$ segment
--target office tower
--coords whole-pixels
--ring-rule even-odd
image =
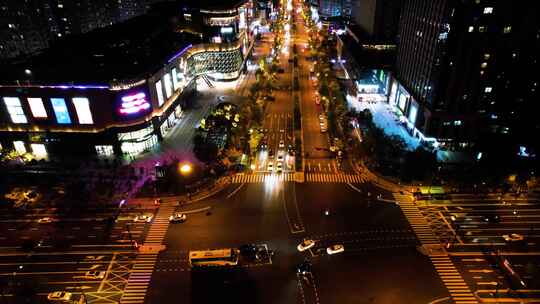
[[[400,8],[402,4],[402,0],[356,0],[352,6],[351,19],[359,25],[373,40],[389,42],[395,42],[397,38],[400,13]]]

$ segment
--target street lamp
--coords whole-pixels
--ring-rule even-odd
[[[179,170],[182,175],[188,175],[192,172],[192,168],[191,164],[187,163],[180,163],[179,166]]]

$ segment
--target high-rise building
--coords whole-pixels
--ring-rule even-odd
[[[540,51],[540,40],[539,11],[533,2],[482,0],[451,1],[447,0],[408,0],[402,5],[397,65],[396,69],[399,82],[392,85],[390,99],[403,113],[407,120],[411,133],[428,140],[436,139],[442,146],[454,150],[478,149],[478,145],[497,138],[506,139],[514,143],[524,145],[536,141],[530,134],[537,134],[540,130],[540,120],[535,117],[534,105],[539,99],[538,55]]]
[[[397,38],[401,5],[403,0],[394,0],[390,1],[386,0],[358,0],[353,2],[351,15],[351,19],[357,23],[372,39],[378,41],[395,42]]]
[[[0,58],[10,58],[34,53],[48,46],[52,40],[56,40],[71,34],[85,33],[94,29],[114,24],[145,13],[147,9],[145,0],[120,0],[116,1],[102,0],[30,0],[26,1],[10,0],[0,0]]]

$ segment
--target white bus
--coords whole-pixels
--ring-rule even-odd
[[[189,251],[189,262],[191,267],[206,266],[234,266],[238,264],[239,254],[239,250],[232,248],[225,249],[206,250],[196,251]]]

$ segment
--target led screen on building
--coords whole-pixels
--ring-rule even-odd
[[[17,97],[4,97],[3,100],[11,119],[13,123],[26,123],[28,122],[20,101],[21,100]]]
[[[177,73],[177,69],[176,68],[172,68],[171,74],[172,72],[172,77],[173,87],[175,91],[177,91],[179,87],[178,77]]]
[[[72,99],[77,115],[80,124],[93,124],[93,120],[89,104],[89,100],[87,98],[83,97],[78,97]]]
[[[42,99],[43,98],[27,98],[33,117],[36,118],[47,118],[47,113],[44,106]]]
[[[162,106],[164,102],[164,98],[163,93],[162,84],[161,80],[160,80],[155,83],[155,87],[157,95],[158,101],[158,106]]]
[[[164,84],[165,85],[165,89],[166,97],[169,98],[172,96],[172,88],[171,77],[169,73],[166,73],[163,78]]]
[[[62,124],[71,124],[71,120],[69,114],[65,101],[63,98],[51,98],[51,102],[53,107],[54,112],[56,117],[57,123]]]

